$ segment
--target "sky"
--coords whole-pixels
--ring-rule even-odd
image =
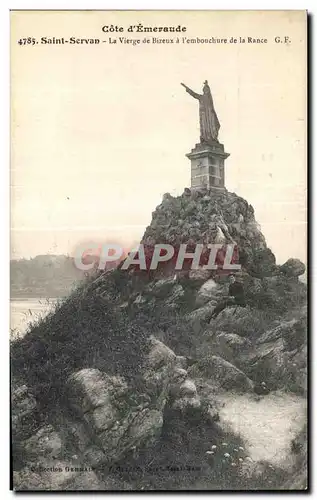
[[[38,254],[73,254],[77,246],[87,241],[116,242],[129,246],[140,239],[164,193],[179,195],[190,185],[190,162],[185,156],[199,140],[198,103],[188,95],[179,83],[183,82],[197,92],[201,92],[204,80],[208,80],[221,127],[218,138],[230,155],[225,164],[227,189],[245,198],[254,207],[256,218],[279,264],[294,256],[306,261],[306,19],[304,11],[217,11],[159,11],[153,12],[83,11],[20,11],[11,13],[11,258],[32,257]],[[191,39],[244,37],[267,38],[267,44],[220,44],[176,43],[176,33],[128,33],[125,28],[139,23],[148,26],[186,26],[186,32],[180,35]],[[16,42],[23,37],[33,37],[40,42],[42,36],[72,38],[99,38],[108,42],[97,45],[44,44],[20,45]],[[118,36],[133,38],[174,38],[174,43],[119,44]],[[101,27],[110,24],[124,26],[124,33],[104,34]],[[275,43],[275,36],[289,36],[289,43]],[[118,41],[109,45],[109,37]]]

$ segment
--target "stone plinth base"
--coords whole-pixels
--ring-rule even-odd
[[[230,155],[224,151],[224,145],[215,141],[210,143],[199,143],[186,155],[191,161],[191,189],[201,189],[203,188],[219,190],[225,190],[224,160]]]

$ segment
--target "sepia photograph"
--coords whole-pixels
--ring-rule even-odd
[[[307,10],[10,10],[10,208],[10,315],[11,489],[18,492],[134,492],[309,491],[308,460],[307,201]]]

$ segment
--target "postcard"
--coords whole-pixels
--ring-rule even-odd
[[[12,10],[11,17],[11,321],[10,336],[12,489],[19,491],[300,491],[308,489],[307,409],[307,11],[180,11]]]

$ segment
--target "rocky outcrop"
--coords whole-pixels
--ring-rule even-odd
[[[205,281],[199,289],[196,296],[195,307],[199,308],[203,306],[208,303],[214,305],[220,299],[223,292],[223,287],[219,286],[213,279],[209,279]]]
[[[298,259],[290,258],[281,266],[280,267],[280,271],[281,269],[282,273],[289,277],[296,277],[300,276],[305,273],[305,265]]]
[[[142,397],[137,394],[132,394],[125,382],[117,377],[110,377],[106,374],[94,369],[85,369],[72,375],[67,383],[70,396],[69,403],[83,420],[95,443],[99,445],[104,454],[101,458],[109,463],[119,459],[131,448],[145,443],[156,437],[162,424],[162,408],[149,406],[150,395],[146,394]]]
[[[219,416],[217,401],[223,398],[247,398],[255,403],[272,391],[290,391],[299,397],[306,394],[307,361],[306,316],[306,286],[297,279],[306,269],[298,259],[290,259],[279,267],[255,219],[253,208],[242,198],[226,191],[217,195],[206,190],[192,192],[187,189],[180,197],[165,195],[142,239],[150,247],[157,243],[171,243],[176,249],[180,243],[234,243],[238,246],[241,269],[235,276],[245,285],[247,307],[228,307],[214,320],[211,315],[216,303],[228,293],[227,275],[204,269],[175,271],[169,266],[163,266],[155,273],[125,272],[121,269],[111,271],[90,280],[59,307],[53,315],[33,328],[25,338],[16,342],[12,349],[13,371],[23,383],[12,391],[12,425],[15,456],[19,457],[14,467],[14,487],[18,490],[108,490],[153,488],[153,483],[163,489],[170,484],[158,474],[155,480],[149,475],[149,483],[143,482],[147,474],[141,461],[142,478],[135,482],[135,475],[118,477],[104,471],[116,464],[129,463],[135,464],[149,454],[149,463],[158,462],[162,467],[175,453],[175,459],[198,461],[207,472],[204,485],[224,489],[233,485],[251,488],[270,477],[270,464],[250,466],[237,436],[229,435]],[[191,487],[193,479],[171,480],[176,487]],[[287,483],[278,478],[278,472],[274,480],[277,487]],[[197,488],[201,483],[201,473],[197,473]],[[296,483],[303,484],[303,472]],[[299,467],[304,471],[304,459]]]
[[[253,207],[245,200],[234,193],[227,192],[217,193],[207,190],[191,191],[185,191],[181,196],[175,198],[168,194],[165,195],[162,202],[153,213],[151,225],[147,228],[142,241],[150,246],[156,243],[169,243],[176,248],[182,243],[236,243],[239,249],[240,261],[247,271],[255,275],[269,275],[275,272],[277,268],[274,255],[267,247],[264,237],[255,219]]]
[[[15,421],[17,429],[23,428],[23,434],[14,435],[24,459],[24,467],[14,474],[15,490],[34,490],[88,489],[90,481],[93,489],[107,489],[105,483],[94,473],[94,468],[114,464],[137,449],[152,446],[159,438],[163,423],[163,415],[167,408],[176,411],[178,421],[185,418],[190,410],[194,408],[198,416],[205,412],[193,380],[188,377],[186,357],[178,356],[158,339],[150,338],[150,349],[144,364],[144,368],[140,388],[133,391],[122,377],[112,376],[93,368],[86,368],[72,374],[66,382],[66,391],[68,412],[63,424],[68,433],[59,432],[51,423],[40,428],[33,434],[29,428],[30,437],[26,438],[25,413],[34,412],[36,405],[35,398],[31,399],[26,386],[17,388],[14,394],[15,402],[21,402],[14,409],[21,410]],[[72,456],[66,446],[67,433],[73,443]],[[79,480],[78,473],[82,468],[84,477]]]
[[[189,379],[186,369],[182,368],[184,361],[178,359],[174,352],[152,336],[151,341],[151,348],[146,361],[143,376],[143,391],[131,393],[131,390],[123,380],[117,377],[110,377],[105,373],[92,369],[85,369],[72,375],[67,382],[70,406],[74,409],[83,422],[94,441],[102,451],[101,460],[111,464],[121,459],[129,450],[149,445],[155,441],[160,434],[163,422],[163,412],[167,403],[173,408],[178,408],[183,413],[193,406],[199,410],[201,406],[195,383]]]
[[[282,322],[276,327],[264,333],[250,346],[241,350],[236,357],[236,364],[244,370],[254,381],[259,382],[265,381],[272,389],[283,388],[296,392],[305,394],[307,389],[307,351],[306,336],[307,328],[305,315],[303,312],[300,318]]]
[[[203,377],[207,378],[218,388],[228,390],[236,390],[240,392],[253,391],[253,383],[243,372],[227,361],[218,356],[209,356],[211,357],[206,357],[198,361],[190,370],[190,374],[195,377]]]
[[[34,433],[34,428],[24,421],[18,423],[23,429],[23,434],[14,437],[14,459],[16,462],[17,454],[21,457],[21,462],[15,469],[13,473],[13,486],[15,491],[49,491],[72,490],[84,490],[88,489],[97,490],[103,490],[104,486],[90,466],[88,466],[83,456],[80,457],[75,453],[76,449],[70,445],[65,431],[68,429],[66,421],[62,430],[51,424],[43,423]],[[90,440],[87,435],[86,441]]]
[[[11,398],[12,404],[12,416],[11,414],[12,431],[14,439],[20,440],[19,439],[28,437],[28,434],[32,434],[39,424],[38,421],[39,419],[37,403],[33,395],[25,384],[17,387],[12,392]]]

